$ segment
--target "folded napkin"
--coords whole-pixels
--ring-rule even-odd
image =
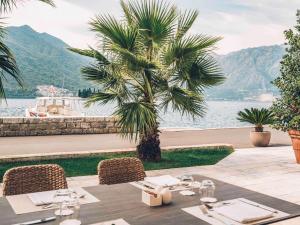
[[[162,175],[164,176],[150,177],[146,177],[145,180],[146,181],[156,186],[174,186],[179,184],[180,182],[180,180],[169,175]]]
[[[229,205],[225,205],[218,207],[214,207],[214,211],[226,217],[238,222],[243,223],[248,223],[260,220],[267,219],[273,217],[273,213],[265,209],[239,201],[235,201],[235,202]]]
[[[55,194],[57,191],[55,190],[53,191],[39,192],[27,194],[28,197],[32,202],[35,206],[38,206],[50,204],[54,203],[54,198]],[[65,201],[69,200],[69,197],[65,196],[67,197],[64,197],[60,198],[61,201],[64,201],[64,199],[62,198],[66,198]]]

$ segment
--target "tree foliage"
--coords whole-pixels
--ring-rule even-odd
[[[274,127],[281,130],[285,131],[293,129],[300,130],[300,9],[297,12],[297,24],[294,30],[290,29],[285,32],[285,36],[287,41],[286,46],[287,46],[286,51],[287,52],[283,57],[281,64],[281,74],[278,78],[274,80],[273,84],[279,89],[281,97],[275,100],[273,104],[272,109],[275,115],[275,120]]]
[[[102,48],[96,49],[91,48],[86,50],[76,49],[70,49],[80,54],[94,58],[96,63],[87,66],[82,69],[85,78],[101,86],[102,90],[89,98],[87,104],[115,102],[118,104],[114,114],[118,117],[122,133],[131,138],[139,136],[141,143],[142,139],[151,146],[154,142],[158,143],[158,110],[170,107],[175,111],[179,111],[183,114],[194,116],[203,116],[205,111],[203,92],[205,88],[214,86],[223,82],[224,76],[211,54],[220,38],[199,34],[191,35],[189,31],[199,14],[195,10],[183,12],[179,11],[175,6],[163,1],[147,0],[133,1],[127,3],[121,1],[123,12],[123,20],[120,21],[110,15],[98,15],[90,22],[91,30],[97,34],[102,44]]]

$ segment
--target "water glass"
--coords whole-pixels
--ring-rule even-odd
[[[204,180],[204,182],[203,180],[199,189],[200,199],[200,201],[203,203],[212,203],[217,201],[217,200],[214,196],[215,189],[215,185],[214,185],[213,181],[209,180]]]
[[[179,178],[181,182],[190,182],[190,183],[194,182],[194,179],[192,175],[186,174],[184,175],[183,175]]]
[[[60,216],[59,217],[59,225],[79,225],[81,224],[80,217],[80,206],[78,198],[74,198],[69,201],[63,202],[62,207],[63,210]]]
[[[54,202],[58,204],[59,208],[59,209],[55,211],[55,215],[58,217],[59,225],[80,225],[81,223],[79,219],[80,217],[80,207],[79,198],[78,194],[74,191],[70,189],[62,189],[64,190],[59,190],[55,193],[54,198]]]
[[[58,205],[59,208],[56,212],[55,210],[55,215],[59,216],[60,215],[67,214],[64,211],[63,207],[64,203],[70,201],[71,199],[72,191],[68,189],[61,189],[56,191],[53,199],[53,202]]]

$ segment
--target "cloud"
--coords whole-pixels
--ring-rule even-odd
[[[192,30],[193,33],[203,33],[216,36],[222,36],[223,40],[219,44],[219,48],[218,53],[225,53],[243,48],[265,45],[279,44],[284,42],[283,31],[293,26],[296,20],[295,15],[297,8],[300,8],[300,0],[294,0],[225,0],[169,0],[181,9],[198,9],[200,13],[199,17]],[[106,14],[113,15],[117,17],[121,17],[121,9],[118,0],[55,0],[57,7],[53,8],[41,3],[34,1],[27,2],[12,13],[7,21],[11,25],[20,25],[27,24],[31,26],[36,30],[40,32],[47,32],[62,39],[69,44],[76,47],[85,47],[88,45],[96,45],[96,40],[94,34],[89,31],[88,21],[97,14]]]

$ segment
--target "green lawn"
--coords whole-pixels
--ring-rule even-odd
[[[214,148],[210,147],[208,148],[178,149],[177,150],[163,151],[162,154],[162,159],[159,163],[147,162],[144,163],[145,170],[153,170],[184,167],[206,165],[212,165],[216,163],[224,158],[233,152],[233,148],[225,147]],[[131,153],[104,153],[100,155],[88,157],[61,159],[44,160],[38,161],[18,162],[0,163],[0,176],[1,180],[6,170],[18,166],[53,163],[58,164],[63,167],[68,177],[74,176],[93,175],[97,173],[96,169],[98,164],[101,160],[114,158],[125,157],[134,157],[137,155],[133,152]]]

